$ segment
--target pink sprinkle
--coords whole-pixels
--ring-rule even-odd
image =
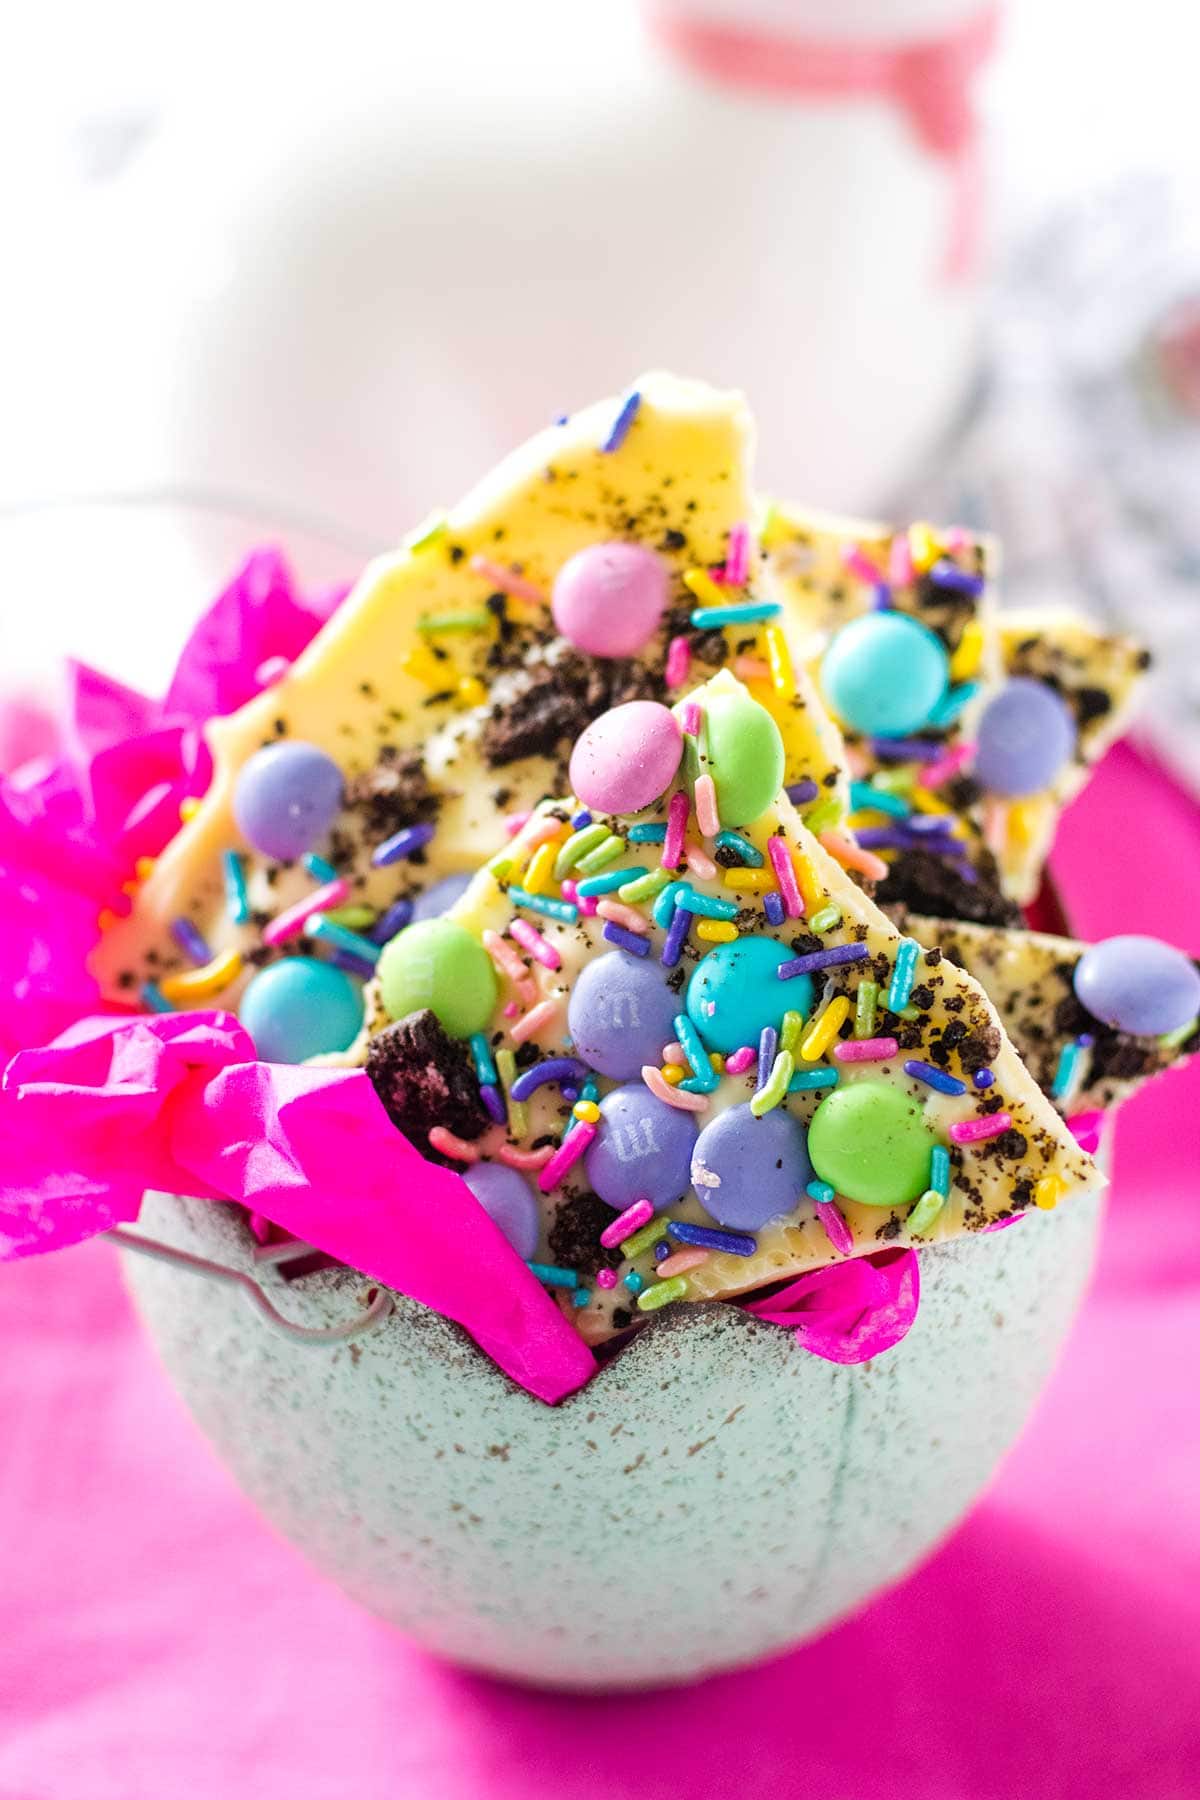
[[[498,969],[511,980],[520,998],[531,1005],[536,998],[537,990],[525,965],[512,947],[493,930],[485,930],[482,939],[485,948]]]
[[[597,1286],[603,1289],[613,1289],[617,1284],[618,1277],[615,1270],[608,1268],[602,1268],[597,1271],[595,1278]]]
[[[667,829],[661,856],[661,866],[668,869],[677,868],[684,855],[684,836],[690,809],[689,799],[685,792],[677,791],[671,798],[668,807]]]
[[[599,1240],[602,1247],[609,1248],[617,1246],[653,1217],[654,1209],[650,1199],[642,1198],[635,1201],[604,1229]]]
[[[562,829],[561,821],[550,815],[546,815],[525,838],[525,848],[533,849],[559,836]]]
[[[684,733],[695,738],[699,735],[701,724],[701,708],[694,702],[687,702],[684,708],[682,718],[682,728]]]
[[[669,1279],[702,1265],[708,1260],[709,1252],[698,1247],[690,1247],[677,1251],[657,1264],[655,1272],[659,1279]]]
[[[669,1065],[682,1067],[687,1065],[687,1059],[682,1047],[677,1041],[673,1040],[662,1048],[662,1061]],[[727,1070],[730,1064],[726,1062]]]
[[[471,557],[470,566],[472,571],[487,580],[497,591],[541,605],[546,605],[546,596],[536,585],[514,572],[486,557],[478,554]]]
[[[855,780],[865,779],[871,774],[871,765],[865,752],[857,746],[845,745],[844,750],[847,773]]]
[[[845,868],[859,871],[869,879],[875,881],[882,881],[888,875],[888,864],[872,852],[862,849],[844,832],[832,828],[819,833],[819,840],[823,847]]]
[[[564,878],[560,885],[563,898],[575,904],[580,904],[577,882],[570,878]]]
[[[648,934],[651,929],[651,923],[641,911],[637,908],[606,897],[598,900],[596,911],[599,916],[640,935]]]
[[[689,842],[685,848],[685,857],[689,868],[698,878],[711,880],[716,878],[718,871],[717,863],[701,848]]]
[[[598,897],[595,895],[585,896],[577,896],[576,903],[578,905],[581,916],[586,917],[595,916],[598,910]]]
[[[886,578],[882,569],[868,557],[858,544],[843,548],[842,561],[848,572],[864,583],[871,585],[886,585]]]
[[[976,746],[971,743],[961,742],[948,749],[941,758],[923,767],[921,771],[921,786],[926,789],[937,788],[953,777],[973,757]]]
[[[479,1159],[479,1150],[473,1145],[465,1142],[445,1127],[436,1124],[428,1131],[428,1140],[431,1147],[441,1154],[466,1164],[475,1164]]]
[[[901,531],[894,536],[890,545],[888,573],[889,584],[894,588],[911,585],[915,575],[911,547],[907,532]]]
[[[771,679],[770,665],[764,659],[746,654],[741,654],[734,659],[733,669],[738,678],[747,681]]]
[[[578,1125],[558,1147],[538,1175],[538,1185],[542,1192],[549,1193],[576,1162],[580,1160],[596,1136],[597,1128],[594,1123],[585,1122]]]
[[[736,1076],[747,1072],[754,1067],[757,1061],[757,1052],[754,1046],[745,1045],[732,1052],[725,1060],[725,1073]]]
[[[948,1134],[952,1142],[959,1144],[974,1143],[991,1139],[1002,1134],[1013,1126],[1010,1113],[1002,1111],[992,1115],[959,1121],[949,1126]]]
[[[548,999],[540,1002],[515,1021],[510,1027],[510,1035],[514,1043],[522,1043],[551,1024],[556,1019],[558,1011],[558,1002]]]
[[[713,838],[718,834],[721,828],[718,810],[715,783],[712,776],[706,773],[696,779],[694,791],[697,822],[704,838]]]
[[[768,841],[768,854],[774,870],[787,917],[795,918],[804,917],[805,907],[798,885],[795,870],[784,839],[773,835]]]
[[[503,1007],[503,1015],[507,1018],[512,1018],[516,1017],[519,1011],[518,1003],[510,999]]]
[[[845,1062],[861,1062],[880,1061],[896,1056],[899,1047],[897,1040],[891,1036],[871,1039],[842,1041],[834,1045],[834,1059]]]
[[[841,1254],[849,1255],[854,1247],[854,1240],[844,1217],[836,1203],[817,1201],[815,1205],[816,1213],[825,1231],[831,1246]]]
[[[740,587],[745,585],[749,577],[751,554],[751,538],[749,525],[745,522],[739,522],[732,526],[729,532],[725,572],[725,581],[728,585]]]
[[[532,815],[529,811],[505,815],[504,826],[506,833],[510,838],[516,836],[528,822]]]
[[[555,1146],[545,1145],[533,1150],[521,1150],[509,1144],[502,1144],[494,1152],[496,1159],[508,1166],[524,1171],[531,1171],[545,1166],[555,1153]]]
[[[282,943],[299,934],[305,923],[314,913],[331,910],[343,904],[351,891],[347,882],[340,878],[315,890],[294,905],[278,915],[264,927],[261,934],[264,943],[272,946]]]
[[[1093,1109],[1073,1115],[1066,1120],[1067,1127],[1085,1152],[1093,1155],[1099,1147],[1106,1116],[1102,1109]]]
[[[983,811],[983,834],[986,847],[998,858],[1002,858],[1006,844],[1007,828],[1007,805],[993,795],[989,794],[984,796]]]
[[[263,688],[268,688],[278,683],[288,672],[290,664],[286,656],[278,655],[265,659],[254,671],[254,680]]]
[[[562,967],[562,960],[560,954],[542,935],[534,926],[516,917],[509,926],[510,935],[526,949],[535,960],[548,969],[555,971]]]
[[[670,642],[664,671],[667,688],[677,688],[683,686],[689,678],[691,662],[691,649],[687,638],[683,636],[675,636]]]
[[[658,1068],[652,1065],[644,1065],[641,1071],[643,1082],[656,1097],[679,1110],[698,1112],[706,1109],[708,1102],[703,1094],[682,1091],[666,1081]]]
[[[970,534],[963,526],[953,526],[941,533],[944,549],[950,555],[969,548],[972,542]]]

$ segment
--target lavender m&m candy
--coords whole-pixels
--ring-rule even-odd
[[[1158,1036],[1178,1030],[1200,1015],[1200,973],[1185,953],[1157,939],[1139,934],[1113,937],[1086,949],[1075,968],[1074,985],[1076,996],[1091,1014],[1116,1029],[1140,1036]]]
[[[341,807],[344,788],[342,772],[333,760],[313,744],[300,741],[285,741],[264,747],[249,758],[237,775],[233,797],[233,812],[240,833],[254,850],[275,861],[293,861],[312,848],[326,833]]]
[[[599,1073],[619,1081],[632,1081],[648,1062],[657,1065],[663,1045],[674,1038],[673,1020],[679,1009],[678,999],[666,985],[666,972],[657,961],[634,959],[616,950],[587,963],[577,979],[568,1004],[568,1029],[577,1055]]]
[[[539,1204],[527,1181],[517,1170],[495,1163],[479,1162],[465,1169],[462,1174],[466,1184],[518,1254],[525,1260],[532,1260],[537,1253],[540,1223]]]
[[[641,651],[657,631],[667,600],[668,580],[665,565],[654,552],[638,544],[618,542],[588,546],[568,559],[553,582],[552,613],[559,632],[576,647],[600,657],[630,657]]]
[[[600,1132],[585,1155],[586,1175],[597,1196],[621,1212],[639,1198],[647,1198],[657,1210],[680,1198],[690,1187],[690,1165],[697,1132],[692,1114],[664,1103],[639,1082],[616,1088],[600,1102]]]
[[[1023,797],[1049,788],[1074,751],[1077,734],[1074,718],[1062,699],[1043,683],[1020,676],[1010,680],[987,704],[979,723],[973,773],[977,781],[992,792],[1011,797]]]
[[[577,740],[570,759],[570,777],[573,790],[583,805],[596,811],[622,814],[639,812],[665,792],[676,774],[683,751],[681,725],[666,707],[656,702],[634,701],[612,708],[591,723]]]
[[[457,902],[470,884],[472,876],[464,872],[447,876],[432,885],[414,900],[412,918],[416,922],[442,916]]]
[[[740,1104],[722,1113],[705,1126],[697,1139],[692,1157],[691,1180],[702,1206],[718,1224],[737,1230],[755,1231],[772,1219],[795,1210],[812,1175],[803,1126],[780,1106],[756,1119],[748,1104]]]

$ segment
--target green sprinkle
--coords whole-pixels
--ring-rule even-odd
[[[638,1309],[645,1312],[659,1309],[678,1299],[682,1299],[688,1291],[688,1283],[683,1276],[675,1276],[666,1280],[657,1282],[639,1295],[637,1301]]]
[[[880,789],[877,780],[873,783],[852,782],[850,788],[851,810],[872,810],[899,818],[909,817],[911,810],[910,805],[899,796]]]
[[[781,1049],[776,1056],[767,1083],[754,1094],[749,1103],[753,1116],[760,1117],[781,1103],[785,1096],[794,1071],[794,1061],[791,1053]]]
[[[755,868],[762,867],[764,860],[762,853],[746,838],[739,833],[729,829],[724,829],[717,834],[714,841],[717,846],[731,850],[741,858],[745,866]]]
[[[834,928],[842,923],[842,913],[837,906],[831,904],[821,909],[812,916],[809,922],[812,931],[820,933]]]
[[[324,914],[331,922],[352,930],[364,931],[375,923],[377,915],[375,909],[362,904],[349,904],[338,908],[331,909]]]
[[[892,769],[880,769],[872,776],[871,787],[890,794],[906,794],[916,785],[916,772],[912,768],[900,767]]]
[[[538,1281],[547,1286],[558,1288],[576,1289],[580,1283],[577,1272],[552,1265],[531,1261],[526,1264]]]
[[[568,924],[574,924],[578,918],[578,907],[573,903],[530,893],[518,885],[511,885],[507,891],[507,897],[513,905]]]
[[[897,1016],[907,1022],[914,1022],[920,1019],[922,1015],[919,1008],[911,1003],[901,1008]]]
[[[498,881],[502,881],[511,874],[513,867],[513,856],[505,850],[498,853],[483,866]]]
[[[790,1053],[794,1052],[803,1023],[803,1016],[797,1011],[789,1010],[784,1013],[781,1023],[779,1039],[779,1048]]]
[[[690,623],[694,629],[701,630],[759,622],[776,616],[781,610],[777,602],[763,601],[721,606],[699,607],[693,610],[690,616]]]
[[[617,835],[607,835],[605,840],[587,854],[577,860],[577,867],[588,876],[607,868],[625,853],[625,842]]]
[[[939,1215],[945,1203],[945,1196],[933,1188],[929,1188],[923,1193],[916,1203],[906,1222],[907,1230],[912,1234],[920,1235],[927,1231]]]
[[[635,824],[629,828],[628,839],[630,843],[652,843],[661,844],[665,841],[666,833],[666,824],[650,822],[644,822]]]
[[[634,882],[642,872],[640,868],[632,866],[593,876],[577,882],[577,891],[581,898],[589,898],[610,893]]]
[[[407,547],[411,552],[418,552],[431,547],[448,533],[448,519],[444,513],[435,512],[420,526],[418,526],[408,540]]]
[[[506,1047],[497,1050],[495,1060],[505,1093],[508,1115],[509,1136],[518,1141],[528,1136],[529,1127],[527,1103],[513,1101],[509,1092],[517,1074],[514,1050]]]
[[[815,835],[838,824],[842,816],[842,808],[840,803],[834,796],[827,796],[803,816],[803,822],[807,829]]]
[[[1194,1019],[1183,1026],[1176,1028],[1173,1032],[1160,1036],[1157,1041],[1162,1048],[1169,1050],[1175,1049],[1187,1041],[1197,1030],[1200,1020]]]
[[[856,1005],[853,1034],[856,1039],[864,1040],[872,1038],[875,1033],[876,1015],[878,996],[878,984],[873,980],[861,980],[857,988]]]
[[[820,1067],[809,1070],[800,1071],[792,1075],[788,1088],[788,1092],[804,1092],[837,1086],[840,1071],[831,1067]]]
[[[562,880],[587,852],[608,840],[610,833],[606,825],[597,823],[575,832],[567,838],[559,850],[553,866],[555,879]]]
[[[631,1260],[665,1237],[667,1233],[667,1220],[655,1218],[620,1244],[622,1255]]]
[[[618,890],[618,897],[625,902],[635,904],[643,900],[647,900],[659,894],[673,879],[669,870],[659,867],[640,875],[635,880],[625,882]]]
[[[427,635],[445,633],[469,632],[488,628],[492,622],[492,614],[482,609],[426,615],[417,620],[417,631]]]

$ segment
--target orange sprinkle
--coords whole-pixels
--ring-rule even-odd
[[[700,1266],[708,1260],[709,1252],[699,1247],[689,1247],[680,1249],[656,1265],[655,1274],[661,1279],[668,1279]]]
[[[461,1139],[444,1126],[436,1125],[428,1131],[428,1140],[431,1147],[439,1153],[465,1164],[473,1164],[479,1161],[480,1154],[477,1148]]]
[[[546,1145],[534,1150],[523,1151],[509,1144],[502,1144],[495,1151],[495,1159],[508,1166],[525,1171],[540,1169],[556,1154],[557,1145]],[[432,1131],[429,1138],[432,1142]]]
[[[535,1005],[528,1011],[516,1019],[509,1028],[512,1040],[517,1043],[523,1042],[548,1026],[558,1017],[559,1007],[557,1001],[546,999]]]
[[[597,915],[640,935],[648,934],[652,926],[650,920],[637,908],[606,897],[599,900],[597,904]]]
[[[831,828],[820,833],[819,840],[824,848],[845,868],[861,872],[869,879],[877,881],[884,879],[888,872],[888,866],[884,860],[873,853],[861,848],[844,832]]]

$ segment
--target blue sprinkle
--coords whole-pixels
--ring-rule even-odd
[[[873,610],[886,610],[891,607],[892,601],[891,588],[886,584],[875,584],[873,588]]]
[[[372,942],[381,946],[387,943],[411,922],[415,904],[411,899],[401,898],[392,903],[370,929],[369,935]]]
[[[777,1033],[774,1027],[766,1025],[761,1030],[759,1039],[756,1072],[756,1090],[761,1091],[769,1081],[777,1049]]]
[[[499,1077],[486,1034],[481,1032],[472,1035],[469,1041],[478,1080],[482,1084],[498,1085]]]
[[[565,1057],[546,1058],[523,1071],[513,1080],[510,1089],[511,1098],[518,1103],[524,1102],[540,1087],[547,1084],[579,1081],[587,1075],[587,1066],[575,1058]]]
[[[202,967],[212,960],[212,953],[211,949],[193,922],[185,917],[180,916],[171,921],[170,930],[176,941],[195,964]]]
[[[591,1296],[589,1288],[577,1287],[572,1291],[572,1304],[577,1308],[581,1308],[589,1303]]]
[[[682,884],[671,883],[660,890],[653,903],[652,914],[655,923],[661,928],[668,928],[677,915],[676,896]]]
[[[645,1288],[645,1278],[635,1270],[631,1270],[624,1278],[623,1284],[631,1294],[637,1295]]]
[[[803,778],[784,789],[787,798],[794,804],[803,805],[817,798],[820,793],[820,789],[817,782],[810,778]]]
[[[839,1070],[831,1067],[819,1067],[809,1070],[797,1071],[789,1080],[788,1092],[804,1092],[837,1086],[839,1078]]]
[[[928,578],[934,585],[949,588],[975,598],[982,595],[985,585],[984,577],[962,568],[949,558],[942,558],[933,564],[928,573]]]
[[[783,923],[785,916],[785,910],[781,895],[776,889],[764,891],[763,898],[763,906],[768,922],[777,927]]]
[[[815,1201],[822,1204],[832,1203],[835,1199],[835,1190],[828,1182],[815,1178],[806,1185],[806,1193]]]
[[[867,782],[853,781],[850,787],[851,810],[874,810],[900,818],[906,818],[912,809],[902,797],[876,788]]]
[[[1074,1082],[1081,1053],[1081,1049],[1078,1039],[1073,1039],[1064,1043],[1060,1051],[1056,1071],[1052,1082],[1051,1093],[1054,1098],[1061,1099],[1068,1093]]]
[[[670,1245],[665,1242],[661,1241],[654,1246],[653,1253],[655,1261],[660,1262],[664,1260],[673,1253]]]
[[[981,1091],[991,1087],[995,1079],[994,1073],[989,1067],[975,1069],[972,1077],[975,1087]]]
[[[948,1095],[957,1096],[966,1092],[966,1083],[933,1065],[917,1059],[907,1059],[902,1066],[907,1074],[938,1092]]]
[[[981,690],[978,682],[966,682],[949,689],[930,712],[926,722],[933,729],[943,729],[953,722]]]
[[[904,938],[897,947],[894,966],[886,998],[886,1009],[897,1014],[908,1004],[914,980],[916,965],[921,953],[921,946],[911,939]]]
[[[567,413],[563,413],[556,416],[553,421],[554,427],[561,427],[566,425],[569,421],[570,415]]]
[[[689,913],[716,920],[731,921],[736,918],[740,907],[736,901],[702,895],[698,893],[687,884],[680,883],[675,894],[675,905]]]
[[[646,843],[663,844],[666,836],[666,827],[665,823],[643,822],[632,825],[628,831],[628,842],[640,844]]]
[[[530,893],[520,886],[512,885],[507,890],[508,899],[515,906],[549,917],[566,924],[575,924],[578,919],[578,907],[573,903]]]
[[[225,850],[222,857],[227,910],[231,923],[244,924],[248,922],[250,913],[244,869],[241,858],[234,850]]]
[[[777,602],[762,601],[720,606],[704,606],[695,608],[690,615],[690,622],[693,629],[700,630],[754,623],[774,617],[782,610]]]
[[[577,882],[576,891],[583,898],[599,896],[612,892],[621,886],[648,872],[641,866],[632,866],[599,874]]]
[[[151,1010],[157,1013],[170,1013],[175,1010],[171,1002],[167,1000],[156,983],[152,981],[148,981],[141,986],[140,996],[144,1004]]]
[[[573,1289],[579,1286],[579,1278],[577,1272],[567,1269],[534,1261],[528,1261],[527,1266],[538,1281],[547,1286]]]
[[[323,914],[314,914],[304,923],[304,935],[318,940],[344,952],[373,968],[380,955],[380,948],[368,938],[333,921]]]
[[[398,860],[408,857],[428,844],[434,835],[435,827],[430,823],[423,823],[401,829],[376,847],[371,856],[372,866],[377,868],[388,866]]]
[[[935,1145],[931,1152],[930,1187],[944,1196],[948,1196],[950,1188],[950,1177],[951,1169],[949,1152],[944,1146]]]
[[[751,868],[762,867],[764,860],[762,853],[746,838],[739,833],[729,829],[724,829],[717,834],[714,841],[717,847],[724,848],[732,851],[740,857],[744,865]]]
[[[681,1243],[722,1251],[742,1257],[750,1257],[756,1254],[758,1246],[755,1238],[750,1235],[673,1220],[667,1224],[668,1235]]]
[[[322,884],[327,884],[338,879],[338,873],[334,866],[325,859],[314,853],[310,852],[303,855],[303,866],[308,874]]]
[[[683,945],[687,937],[691,923],[691,915],[683,909],[675,908],[660,957],[661,965],[670,968],[675,967],[680,961]]]
[[[611,943],[631,954],[640,957],[649,956],[650,944],[647,937],[630,931],[612,921],[607,921],[604,926],[603,937]]]
[[[589,826],[593,821],[593,816],[590,811],[583,809],[572,817],[571,824],[573,831],[579,831]]]
[[[784,962],[776,970],[777,978],[785,980],[829,967],[850,963],[866,959],[870,953],[866,942],[852,942],[809,953]]]
[[[607,437],[600,446],[602,452],[610,454],[620,449],[628,435],[640,406],[641,398],[640,392],[635,390],[628,396],[613,422]]]
[[[871,741],[871,748],[881,760],[900,762],[911,761],[924,762],[936,760],[944,748],[937,740],[873,737]]]
[[[681,1013],[672,1020],[675,1035],[683,1050],[696,1082],[695,1092],[713,1092],[719,1084],[719,1078],[690,1018],[686,1013]]]

